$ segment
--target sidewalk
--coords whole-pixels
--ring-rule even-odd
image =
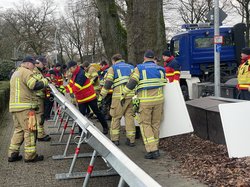
[[[82,186],[83,182],[83,179],[57,180],[55,178],[55,174],[68,172],[71,163],[71,159],[63,160],[53,160],[51,156],[62,154],[65,146],[51,146],[49,142],[38,142],[37,145],[38,154],[43,154],[45,158],[44,162],[31,163],[27,164],[22,161],[11,163],[7,163],[7,153],[9,144],[13,131],[13,127],[12,116],[8,113],[6,113],[5,117],[0,124],[0,182],[1,186],[33,186],[54,186],[58,187],[75,186]],[[145,150],[141,139],[137,140],[135,147],[129,147],[125,145],[125,135],[122,134],[119,148],[125,152],[135,163],[149,174],[159,183],[163,186],[174,187],[203,187],[204,185],[195,180],[186,178],[175,172],[178,164],[168,157],[167,153],[161,152],[161,157],[156,160],[148,160],[144,159]],[[119,176],[111,176],[107,177],[99,177],[91,178],[89,185],[91,187],[117,187],[119,180]],[[90,159],[91,158],[78,158],[74,171],[79,172],[86,172]],[[94,170],[106,169],[107,167],[101,158],[97,158]],[[80,150],[86,152],[92,152],[91,148],[87,145],[83,145]],[[70,146],[69,153],[74,153],[75,146]],[[59,138],[58,136],[52,136],[52,141]],[[21,149],[21,154],[23,154],[23,146]],[[47,129],[47,132],[52,131],[52,129]],[[46,125],[51,124],[51,122],[47,122]],[[94,119],[93,122],[99,125]]]

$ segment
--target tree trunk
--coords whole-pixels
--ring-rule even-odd
[[[246,46],[249,47],[249,37],[250,23],[249,25],[250,18],[248,6],[249,6],[249,2],[245,4],[247,5],[245,7],[246,21]]]
[[[100,22],[100,32],[103,42],[106,54],[109,59],[116,53],[118,53],[122,54],[125,59],[127,58],[127,48],[126,44],[127,36],[126,31],[121,24],[117,11],[117,6],[116,8],[115,0],[96,0],[96,2],[99,13],[98,17]]]
[[[161,58],[162,51],[167,47],[166,42],[165,27],[163,15],[163,1],[159,0],[155,1],[156,0],[126,0],[128,10],[127,21],[127,35],[128,61],[134,64],[138,64],[142,62],[144,53],[148,49],[152,49],[155,53],[158,58]]]

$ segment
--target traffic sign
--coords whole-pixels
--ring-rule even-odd
[[[221,52],[221,44],[216,44],[216,52],[219,52],[217,53]]]
[[[223,44],[223,36],[214,36],[214,44]]]
[[[219,21],[220,25],[222,25],[222,21],[224,21],[227,16],[227,15],[220,7],[219,10]],[[214,21],[214,9],[212,9],[212,11],[211,9],[205,17],[208,19],[206,20],[210,21],[213,25]]]

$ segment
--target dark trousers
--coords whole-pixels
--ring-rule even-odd
[[[100,105],[100,109],[102,113],[106,118],[106,119],[110,117],[111,118],[110,114],[109,113],[112,100],[112,94],[107,94],[107,95],[104,99],[101,106]]]
[[[250,92],[247,91],[249,90],[241,90],[240,93],[239,99],[246,100],[250,100]]]
[[[99,109],[97,103],[97,99],[91,101],[90,102],[78,104],[79,110],[85,117],[87,109],[89,106],[93,112],[94,113],[101,124],[103,128],[103,129],[107,129],[108,127],[107,121],[106,120],[104,116]]]
[[[52,107],[53,107],[53,102],[54,104],[53,98],[49,97],[48,99],[47,96],[44,100],[44,119],[46,120],[50,119],[50,115]]]

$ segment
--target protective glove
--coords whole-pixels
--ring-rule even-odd
[[[43,79],[43,75],[42,75],[38,73],[34,73],[33,76],[36,80],[40,80]]]
[[[125,102],[125,97],[122,95],[120,99],[120,103],[122,107],[124,106]]]
[[[58,86],[58,91],[64,94],[66,91],[64,86],[60,86],[59,88]]]
[[[34,110],[30,110],[28,114],[28,130],[31,131],[31,132],[36,130],[36,120],[35,111]]]

